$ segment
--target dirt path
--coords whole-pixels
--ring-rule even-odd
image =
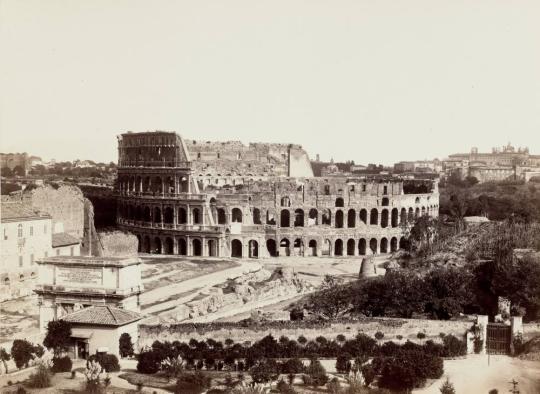
[[[420,390],[415,390],[414,393],[421,394],[440,394],[440,387],[447,377],[454,386],[457,394],[486,394],[493,389],[497,389],[499,393],[508,393],[511,387],[509,383],[513,378],[519,382],[518,388],[521,394],[535,394],[540,393],[540,362],[526,361],[506,356],[490,356],[488,365],[488,355],[469,355],[466,359],[458,360],[448,360],[444,362],[444,367],[445,373],[443,377],[429,386]]]

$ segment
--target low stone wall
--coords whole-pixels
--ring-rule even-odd
[[[420,331],[426,335],[425,339],[440,340],[440,333],[451,334],[461,338],[465,336],[467,330],[473,326],[475,320],[455,321],[381,318],[366,318],[368,319],[332,322],[288,321],[266,321],[259,324],[255,323],[230,322],[192,323],[164,325],[140,325],[139,330],[139,348],[150,346],[155,341],[176,341],[187,342],[191,339],[204,340],[211,338],[218,341],[223,341],[230,338],[236,342],[242,343],[247,341],[254,342],[269,334],[275,337],[286,336],[292,339],[296,339],[301,335],[310,340],[320,336],[332,339],[341,334],[349,339],[360,333],[373,337],[376,332],[380,331],[384,333],[384,340],[391,340],[400,341],[397,337],[401,335],[401,342],[406,340],[419,341],[417,335]]]

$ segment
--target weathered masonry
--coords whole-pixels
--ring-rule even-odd
[[[135,234],[139,241],[139,252],[147,253],[199,256],[242,257],[248,258],[284,256],[353,256],[395,252],[404,243],[403,228],[421,215],[438,216],[439,200],[437,182],[420,180],[349,178],[344,177],[314,178],[304,165],[307,154],[297,145],[259,144],[250,145],[248,158],[241,156],[242,148],[232,152],[220,153],[219,143],[206,144],[204,150],[193,150],[199,159],[192,160],[189,145],[175,132],[125,133],[118,137],[119,147],[118,178],[116,188],[118,199],[117,221],[120,227]],[[278,162],[278,155],[282,160],[273,172],[269,162]],[[208,147],[214,147],[217,151],[211,154]],[[280,155],[273,154],[279,146]],[[200,172],[204,166],[208,172]]]

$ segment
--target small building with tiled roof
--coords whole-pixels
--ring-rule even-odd
[[[36,260],[52,254],[52,223],[51,216],[36,211],[27,205],[20,202],[14,202],[2,201],[0,205],[0,302],[32,294],[33,283],[37,275],[37,269]]]
[[[61,319],[71,324],[72,337],[72,345],[70,351],[72,358],[85,358],[98,352],[105,352],[119,356],[119,342],[120,336],[124,333],[128,333],[135,343],[138,337],[138,323],[144,316],[137,312],[115,307],[110,305],[95,305],[89,307],[80,309],[64,316]]]

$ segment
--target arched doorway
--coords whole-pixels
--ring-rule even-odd
[[[288,239],[284,238],[283,238],[280,243],[280,255],[285,256],[290,256],[290,242]]]
[[[308,222],[308,226],[317,225],[318,225],[318,213],[317,209],[310,209],[309,213]]]
[[[186,224],[187,222],[187,214],[186,209],[181,207],[181,208],[178,209],[178,224]]]
[[[193,224],[201,224],[201,216],[200,211],[198,208],[194,208],[192,212],[192,218]]]
[[[165,240],[165,254],[173,254],[174,248],[173,238],[167,237]]]
[[[360,220],[365,224],[367,224],[367,210],[365,209],[361,209],[360,212]]]
[[[388,242],[387,238],[382,238],[380,242],[380,252],[383,253],[388,253]]]
[[[256,224],[262,224],[261,219],[261,214],[259,209],[258,208],[254,208],[253,213],[253,223]]]
[[[237,239],[235,239],[231,241],[231,257],[241,258],[242,256],[242,250],[243,246],[241,241]]]
[[[162,223],[161,212],[160,208],[156,207],[154,210],[154,223]]]
[[[338,228],[343,228],[343,211],[339,210],[335,212],[335,227]]]
[[[391,211],[391,226],[395,228],[396,227],[398,226],[399,218],[399,213],[396,207]]]
[[[258,258],[258,242],[255,240],[250,240],[248,244],[249,250],[249,257],[252,258]]]
[[[342,256],[343,254],[343,242],[341,239],[337,239],[335,242],[335,248],[334,255],[337,256]]]
[[[153,253],[156,254],[161,254],[162,252],[162,243],[160,238],[158,237],[157,236],[154,240],[154,248]]]
[[[294,227],[304,227],[304,211],[301,209],[296,209],[295,212],[294,223]]]
[[[359,255],[366,255],[366,240],[362,238],[362,239],[359,240],[358,248],[359,252]]]
[[[208,243],[208,256],[213,257],[217,256],[216,243],[216,241],[214,240],[208,240],[207,245]]]
[[[192,248],[193,256],[201,256],[202,254],[202,247],[201,240],[199,239],[194,239],[192,242]]]
[[[144,239],[144,245],[143,249],[145,253],[151,253],[151,242],[149,236],[145,236]]]
[[[298,256],[302,256],[303,254],[303,244],[302,239],[298,238],[294,240],[293,247],[294,251],[294,255]]]
[[[323,255],[329,256],[331,255],[332,245],[331,241],[329,239],[325,239],[323,243],[321,253]]]
[[[183,238],[179,238],[178,241],[178,254],[181,255],[187,255],[187,244],[185,239]]]
[[[313,256],[317,256],[317,241],[315,240],[310,240],[308,244],[308,246],[310,251],[310,255]]]
[[[387,209],[383,209],[381,215],[381,227],[384,228],[388,227],[388,222],[389,216],[388,211]]]
[[[373,208],[370,213],[370,225],[377,225],[378,223],[378,210],[374,208]]]
[[[347,242],[347,255],[349,256],[353,256],[355,252],[355,240],[353,239],[349,239]]]
[[[379,253],[377,249],[378,243],[377,239],[373,238],[370,241],[369,245],[372,253],[375,254]]]
[[[219,208],[217,211],[218,217],[218,224],[226,224],[227,222],[225,210],[223,208]]]
[[[290,227],[290,212],[287,210],[285,209],[281,211],[280,218],[280,226],[283,227]]]
[[[270,256],[273,257],[277,257],[277,248],[276,241],[273,239],[268,239],[266,242],[267,250]]]
[[[350,228],[352,228],[356,227],[356,211],[353,209],[349,209],[348,214],[347,226]]]
[[[140,235],[137,235],[138,245],[138,251],[139,253],[143,251],[142,239]]]
[[[396,237],[392,237],[394,238],[391,238],[390,246],[390,250],[392,253],[397,251],[398,247],[398,242]]]
[[[232,211],[232,222],[235,223],[242,223],[242,220],[243,216],[242,211],[238,208],[233,208]]]

